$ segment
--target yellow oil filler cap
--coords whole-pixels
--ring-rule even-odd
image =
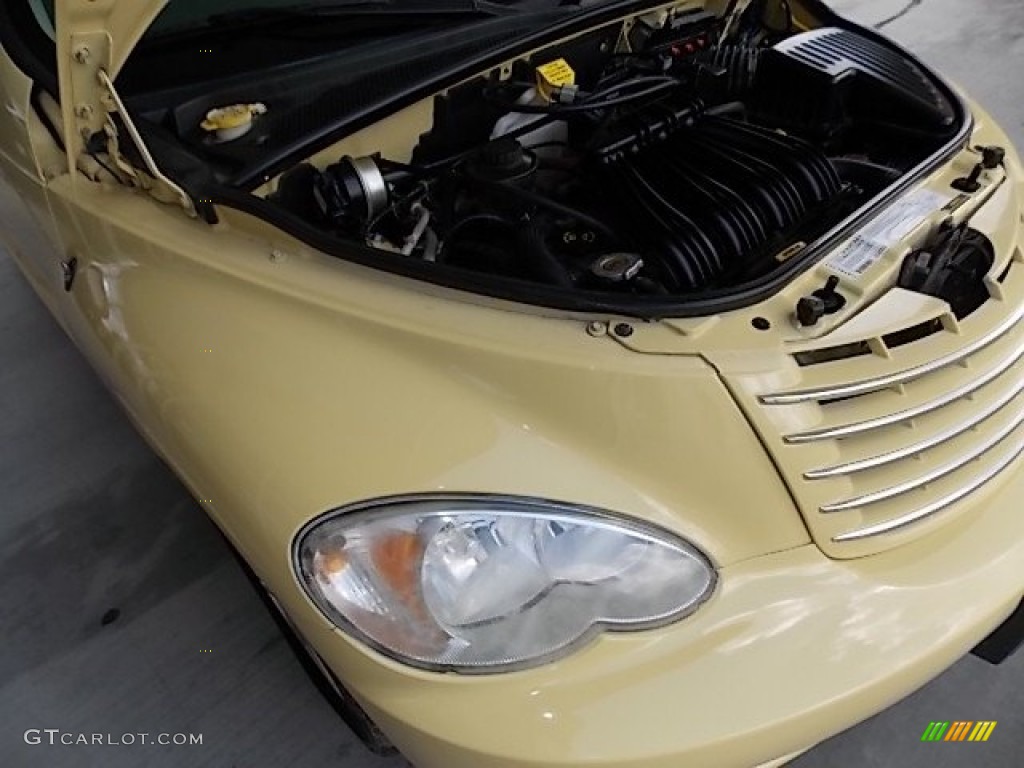
[[[207,113],[206,118],[201,124],[201,128],[208,133],[214,135],[217,141],[224,142],[232,141],[245,135],[252,129],[255,119],[268,111],[266,105],[261,103],[238,104],[211,110]]]
[[[537,89],[540,95],[547,101],[552,101],[557,90],[562,88],[574,86],[576,82],[576,74],[567,61],[560,58],[536,68],[537,80]]]

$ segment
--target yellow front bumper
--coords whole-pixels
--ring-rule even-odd
[[[719,592],[696,616],[660,631],[604,636],[587,649],[557,663],[520,673],[477,677],[431,674],[399,667],[321,625],[318,648],[391,739],[418,768],[562,768],[592,766],[623,768],[748,768],[798,752],[889,706],[943,671],[998,626],[1022,599],[1024,582],[1024,468],[1017,466],[982,492],[977,513],[913,544],[874,557],[846,562],[829,560],[811,546],[749,560],[722,570]]]

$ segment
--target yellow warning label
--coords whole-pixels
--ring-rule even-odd
[[[558,59],[537,68],[537,85],[539,93],[546,99],[550,100],[555,89],[567,86],[575,85],[576,74],[567,61],[563,59]]]

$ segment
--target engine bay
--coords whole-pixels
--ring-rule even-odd
[[[409,137],[409,151],[400,159],[385,153],[342,155],[327,163],[302,162],[275,179],[265,200],[336,240],[439,269],[464,271],[528,289],[534,286],[618,297],[645,296],[681,299],[731,291],[769,276],[800,257],[814,242],[942,148],[958,129],[956,109],[930,74],[884,43],[844,28],[798,29],[785,2],[771,6],[782,13],[765,14],[766,3],[752,3],[742,18],[726,20],[702,9],[659,10],[607,29],[594,31],[523,57],[433,96],[431,130]]]

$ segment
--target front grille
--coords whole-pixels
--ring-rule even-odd
[[[765,388],[764,377],[742,377],[733,383],[783,473],[816,541],[830,554],[841,557],[858,557],[903,543],[969,512],[974,500],[993,489],[1024,451],[1024,263],[1024,255],[1018,247],[1005,282],[990,281],[991,300],[959,322],[942,301],[896,289],[887,299],[890,309],[902,307],[908,323],[859,339],[840,334],[840,349],[862,350],[847,356],[832,354],[824,343],[798,353],[801,357],[774,387]]]

